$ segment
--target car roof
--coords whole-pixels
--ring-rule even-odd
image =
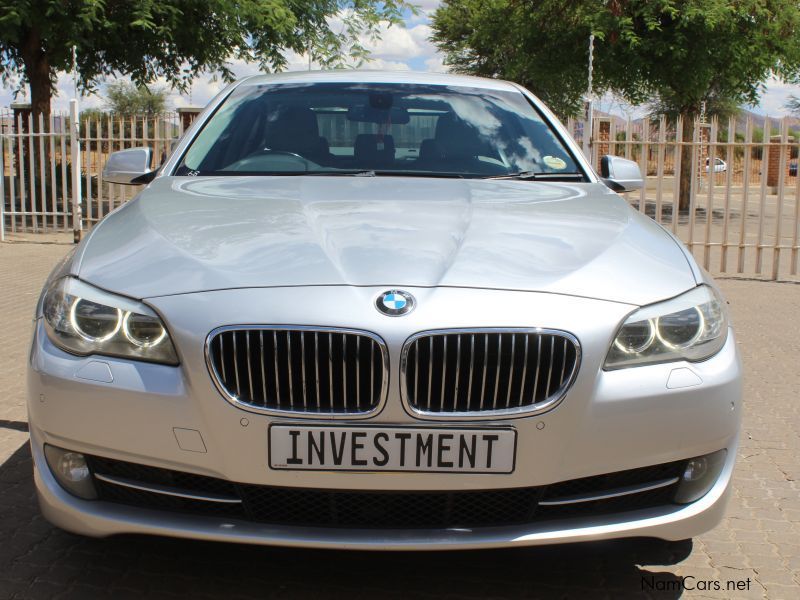
[[[316,83],[338,82],[345,83],[400,83],[455,86],[512,91],[519,91],[515,85],[507,81],[464,75],[407,71],[367,70],[341,69],[325,71],[293,71],[271,74],[264,74],[251,76],[240,81],[239,86],[251,86],[267,84]]]

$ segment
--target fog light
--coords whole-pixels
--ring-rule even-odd
[[[704,496],[712,488],[723,468],[728,450],[723,449],[714,453],[690,459],[687,463],[675,496],[675,502],[683,504],[693,502]]]
[[[687,464],[682,479],[683,481],[692,482],[699,480],[706,475],[708,468],[708,464],[707,457],[701,457],[690,459]]]
[[[80,498],[90,500],[98,497],[93,483],[91,474],[83,454],[66,450],[50,445],[45,445],[44,452],[50,470],[61,486],[70,493]]]

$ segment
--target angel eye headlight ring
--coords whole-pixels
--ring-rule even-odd
[[[683,360],[693,362],[703,361],[719,352],[727,342],[728,320],[724,300],[716,289],[709,285],[703,284],[673,298],[642,307],[629,314],[610,346],[604,365],[604,370],[613,370]]]
[[[154,339],[150,341],[143,341],[132,333],[130,327],[130,320],[132,316],[139,316],[127,311],[122,321],[122,329],[126,339],[139,348],[153,348],[163,341],[167,336],[166,329],[159,323],[155,323],[161,328],[161,333]]]
[[[70,308],[69,315],[70,324],[76,333],[83,339],[91,343],[101,343],[109,340],[115,336],[119,331],[121,327],[123,319],[123,311],[118,308],[109,307],[116,312],[116,321],[113,330],[99,337],[93,336],[87,332],[80,326],[77,313],[78,305],[85,300],[80,297],[76,297]]]
[[[636,346],[626,345],[620,341],[620,335],[617,336],[614,341],[614,345],[617,349],[625,354],[638,354],[650,347],[657,337],[656,326],[652,319],[646,319],[645,321],[648,325],[648,335],[644,342]]]
[[[662,320],[672,316],[668,315],[657,318],[655,325],[656,335],[661,343],[668,348],[675,350],[682,350],[690,347],[698,341],[704,333],[706,325],[703,313],[698,306],[694,306],[689,310],[693,310],[698,316],[697,330],[691,338],[684,342],[678,343],[673,342],[666,338],[660,325]]]
[[[174,366],[180,364],[169,333],[161,317],[151,308],[142,302],[99,289],[74,277],[64,277],[51,283],[44,293],[38,309],[48,338],[60,349],[74,355],[87,356],[94,354],[132,359]]]

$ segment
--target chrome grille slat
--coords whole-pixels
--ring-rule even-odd
[[[546,394],[549,395],[553,369],[554,360],[555,337],[550,335],[550,354],[549,367],[547,373],[547,379]]]
[[[206,359],[213,379],[219,390],[231,402],[265,412],[328,414],[337,417],[368,415],[380,407],[386,395],[388,376],[388,356],[384,342],[369,332],[319,327],[253,326],[222,327],[209,335],[206,345]]]
[[[428,370],[428,397],[426,405],[426,410],[429,410],[431,406],[432,388],[432,370],[429,365]],[[433,335],[429,339],[429,357],[433,357]]]
[[[443,342],[443,353],[444,357],[443,364],[443,369],[444,371],[441,378],[441,390],[439,406],[440,413],[443,409],[443,405],[445,394],[444,395],[447,372],[447,335],[442,336]]]
[[[527,370],[528,360],[528,354],[529,336],[524,336],[524,347],[523,368],[521,380],[521,386],[518,406],[521,405],[525,390]]]
[[[499,387],[500,376],[502,357],[502,340],[503,336],[498,334],[497,337],[498,340],[497,345],[497,358],[494,377],[494,392],[492,398],[492,409],[497,410],[498,387]]]
[[[307,396],[306,373],[306,369],[305,340],[305,332],[300,332],[301,352],[301,361],[300,359],[301,366],[302,388],[302,393],[303,405],[304,409],[307,409]]]
[[[220,370],[222,374],[226,373],[226,366],[224,344],[224,337],[219,335],[219,346],[220,344],[219,354],[221,358],[221,366]]]
[[[536,370],[534,382],[533,397],[536,398],[536,393],[538,390],[538,385],[541,367],[541,356],[542,340],[542,336],[537,336],[537,347]]]
[[[487,374],[488,364],[487,356],[488,358],[488,342],[489,336],[484,334],[484,353],[483,370],[479,410],[483,410],[484,405],[485,389],[486,380]],[[470,406],[466,407],[469,411]]]
[[[288,368],[288,382],[290,406],[293,410],[294,407],[293,377],[293,372],[292,367],[293,359],[291,337],[291,331],[286,331],[288,359],[286,363]]]
[[[472,387],[474,367],[475,357],[475,338],[474,334],[470,334],[470,363],[468,383],[468,389],[466,401],[466,405],[468,408],[471,404],[472,394]]]
[[[331,410],[334,410],[333,400],[334,396],[333,377],[333,367],[334,363],[333,354],[333,334],[329,332],[328,335],[328,364],[329,386],[329,398],[331,405]]]
[[[264,341],[263,336],[263,331],[259,331],[260,357],[260,361],[262,384],[262,398],[264,403],[266,403],[268,398],[267,391],[266,383],[265,364]]]
[[[320,361],[319,352],[319,345],[318,332],[314,331],[314,336],[315,377],[315,404],[318,412],[320,408],[320,388],[319,365]]]
[[[430,418],[446,418],[454,416],[464,418],[533,412],[545,409],[563,397],[575,379],[580,359],[580,348],[577,340],[570,333],[547,330],[508,329],[489,329],[485,330],[447,330],[424,332],[411,337],[405,344],[401,359],[403,399],[410,410]]]
[[[417,352],[414,356],[414,383],[413,396],[418,399],[419,381],[419,353]]]
[[[239,380],[238,356],[236,338],[235,333],[232,337],[233,343],[233,358],[235,378],[236,387],[235,396],[241,396],[241,390]]]
[[[356,338],[356,404],[358,409],[361,410],[360,389],[360,360],[359,356],[360,352],[360,338]]]
[[[248,360],[247,363],[248,381],[249,389],[249,393],[251,397],[254,395],[253,385],[252,370],[252,361]],[[250,330],[246,332],[246,350],[249,357],[250,354]]]
[[[343,386],[342,395],[343,400],[346,402],[348,397],[347,386],[347,382],[346,345],[346,336],[341,336],[341,343],[342,355],[341,366]]]
[[[370,355],[369,353],[370,359],[369,366],[370,378],[370,390],[374,389],[374,362],[375,344],[374,340],[370,339]]]
[[[453,411],[457,410],[456,402],[459,397],[459,384],[460,372],[461,350],[461,336],[457,336],[456,341],[457,354],[456,359],[455,382],[454,399]]]
[[[278,344],[277,331],[273,331],[273,351],[274,363],[275,377],[276,399],[281,397],[280,388],[280,376],[278,362]]]
[[[507,381],[507,392],[506,397],[505,408],[509,408],[510,404],[512,386],[513,382],[514,372],[515,345],[516,337],[514,334],[511,334],[511,351],[509,369],[509,373]]]

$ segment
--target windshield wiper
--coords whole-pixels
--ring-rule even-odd
[[[240,171],[226,170],[193,172],[193,176],[278,176],[283,177],[298,176],[310,176],[314,177],[333,176],[368,177],[388,177],[392,176],[403,177],[453,178],[473,178],[480,177],[480,175],[447,172],[384,170],[352,169],[333,169],[331,170],[297,171]],[[187,175],[182,172],[178,175]]]
[[[486,179],[508,179],[527,180],[550,181],[584,181],[585,175],[579,172],[557,173],[544,173],[532,171],[524,171],[516,173],[486,177]]]
[[[441,178],[465,178],[466,174],[443,172],[417,171],[387,170],[357,170],[353,170],[317,171],[298,173],[300,175],[318,176],[335,175],[344,175],[360,177],[389,177],[393,176],[400,177],[418,177]]]
[[[324,170],[300,172],[296,173],[297,175],[304,176],[346,176],[369,177],[373,177],[377,174],[373,170],[355,169],[343,169],[339,170]]]

